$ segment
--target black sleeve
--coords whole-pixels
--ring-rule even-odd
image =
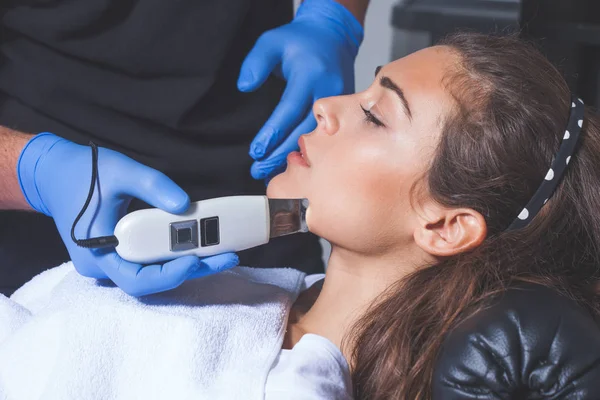
[[[476,314],[459,324],[446,338],[442,346],[433,375],[433,400],[477,399],[552,399],[600,400],[600,328],[588,313],[574,302],[549,289],[538,286],[530,285],[522,288],[509,290],[490,307]]]

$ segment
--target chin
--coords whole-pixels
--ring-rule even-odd
[[[266,191],[266,193],[267,197],[272,198],[286,198],[281,196],[281,186],[278,182],[280,181],[280,177],[284,174],[279,174],[271,179],[267,186]]]
[[[277,199],[299,199],[306,198],[309,202],[306,219],[310,231],[314,233],[312,229],[313,223],[311,197],[308,193],[306,178],[302,179],[296,175],[293,171],[286,170],[286,171],[274,177],[269,183],[267,187],[266,194],[268,198]]]
[[[282,198],[286,199],[299,198],[307,198],[305,191],[300,187],[299,183],[291,178],[290,174],[286,171],[274,177],[269,183],[266,192],[268,198]]]

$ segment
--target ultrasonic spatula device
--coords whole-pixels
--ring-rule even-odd
[[[159,209],[146,209],[132,212],[121,219],[116,226],[114,234],[118,242],[115,250],[122,258],[131,262],[146,264],[168,260],[187,255],[205,257],[227,252],[236,252],[268,243],[271,238],[307,231],[306,214],[308,199],[270,199],[265,196],[232,196],[205,200],[192,203],[187,212],[180,214],[171,214]]]
[[[268,243],[271,238],[308,231],[306,216],[308,205],[308,199],[270,199],[265,196],[233,196],[208,199],[192,203],[186,212],[181,214],[173,214],[157,208],[134,211],[119,220],[112,235],[81,239],[76,239],[75,230],[77,224],[84,214],[92,200],[98,175],[98,149],[96,143],[90,142],[92,153],[92,175],[88,195],[81,210],[75,219],[71,228],[71,238],[78,246],[91,249],[96,248],[115,248],[117,253],[124,259],[131,262],[146,264],[169,260],[188,255],[204,257],[231,252],[236,252]]]

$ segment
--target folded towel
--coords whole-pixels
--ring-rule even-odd
[[[2,343],[5,339],[11,335],[27,322],[28,322],[32,315],[30,311],[21,305],[12,301],[0,293],[0,343]]]
[[[4,400],[167,399],[263,399],[266,378],[281,348],[288,313],[302,286],[304,273],[291,269],[256,269],[239,267],[217,275],[187,282],[173,291],[139,298],[130,297],[117,288],[79,275],[69,263],[37,277],[9,298],[0,298],[0,326],[9,327],[0,331],[0,399]]]

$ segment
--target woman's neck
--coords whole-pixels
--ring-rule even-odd
[[[326,276],[320,294],[310,309],[296,320],[294,324],[295,336],[299,338],[303,333],[313,333],[327,338],[340,348],[349,361],[352,348],[342,348],[342,342],[351,327],[362,317],[364,313],[390,285],[403,277],[411,268],[409,263],[397,261],[402,259],[397,256],[391,257],[368,257],[359,255],[334,247],[328,264]]]

